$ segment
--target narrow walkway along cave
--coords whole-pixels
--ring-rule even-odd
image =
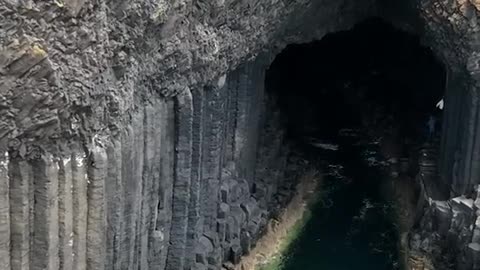
[[[344,270],[353,269],[364,270],[404,269],[406,244],[400,241],[416,222],[421,185],[415,178],[421,165],[434,172],[438,156],[442,125],[442,105],[445,89],[446,72],[443,66],[429,49],[421,45],[418,37],[396,29],[381,19],[371,18],[358,24],[351,30],[329,34],[321,40],[306,44],[291,45],[278,55],[266,73],[266,93],[275,99],[279,105],[281,117],[287,130],[287,138],[294,146],[291,162],[302,160],[311,166],[317,166],[323,173],[322,185],[318,187],[321,198],[312,208],[311,214],[298,238],[293,241],[285,252],[283,260],[276,268],[288,270]],[[448,197],[448,191],[437,185],[433,187],[438,196]]]

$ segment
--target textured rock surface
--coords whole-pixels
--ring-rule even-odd
[[[411,268],[423,270],[434,269],[476,269],[480,267],[479,260],[480,250],[478,249],[480,241],[479,232],[479,213],[480,199],[479,186],[475,186],[473,195],[465,195],[443,198],[439,196],[438,183],[439,179],[435,162],[436,157],[434,149],[424,149],[420,158],[420,171],[416,179],[421,186],[422,192],[418,209],[420,219],[417,226],[412,229],[408,245],[408,263]]]
[[[423,35],[450,68],[449,86],[446,98],[446,133],[442,142],[441,183],[452,188],[455,197],[464,194],[479,181],[478,119],[479,40],[477,18],[478,1],[453,1],[423,0],[388,4],[384,1],[323,0],[213,1],[166,0],[130,1],[72,0],[33,1],[0,0],[0,269],[219,269],[223,261],[236,261],[248,251],[262,233],[267,218],[288,199],[289,189],[280,189],[287,150],[273,104],[263,97],[263,74],[272,56],[287,44],[321,38],[326,33],[347,28],[369,15],[399,13],[391,20],[400,25],[409,25]],[[474,253],[478,248],[476,240],[467,246]]]

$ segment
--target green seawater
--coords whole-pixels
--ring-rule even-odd
[[[387,181],[386,170],[380,165],[372,165],[372,159],[376,158],[374,145],[361,145],[347,142],[340,145],[339,150],[328,156],[327,174],[321,191],[326,193],[311,208],[305,219],[295,227],[285,242],[286,247],[283,254],[277,258],[272,260],[270,265],[262,266],[261,270],[387,270],[400,269],[397,262],[398,256],[397,235],[393,215],[393,204],[389,201],[382,187],[382,181]]]

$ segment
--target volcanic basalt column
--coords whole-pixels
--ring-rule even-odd
[[[327,33],[346,29],[369,16],[381,16],[398,27],[422,36],[449,69],[443,137],[437,173],[428,179],[448,188],[452,193],[434,197],[426,191],[425,196],[431,199],[425,217],[440,218],[448,227],[440,236],[453,239],[462,269],[478,269],[480,221],[475,223],[476,210],[480,205],[473,187],[480,182],[479,119],[480,41],[477,0],[420,0],[416,1],[342,0],[194,1],[190,0],[108,1],[99,0],[31,1],[1,0],[0,10],[0,269],[10,270],[23,269],[220,269],[223,262],[235,262],[255,244],[271,214],[289,199],[287,185],[282,175],[288,152],[276,106],[263,92],[264,74],[274,56],[288,44],[320,39]],[[422,227],[416,240],[436,230],[436,226]]]

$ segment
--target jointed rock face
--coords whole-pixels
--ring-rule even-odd
[[[220,269],[224,261],[238,262],[240,255],[247,252],[261,234],[269,217],[290,199],[292,186],[283,177],[287,153],[275,105],[263,92],[264,73],[273,57],[287,44],[319,39],[327,33],[345,29],[369,16],[382,16],[399,26],[422,35],[450,70],[446,100],[447,116],[439,168],[441,177],[431,180],[450,188],[454,197],[468,194],[472,186],[479,183],[478,118],[478,81],[480,53],[476,1],[458,0],[379,1],[369,0],[270,0],[266,1],[230,0],[203,1],[183,0],[114,1],[72,0],[33,1],[29,0],[0,0],[0,269]],[[459,252],[472,251],[478,256],[478,236],[471,241],[458,241]],[[452,210],[460,207],[463,201],[453,201]],[[471,264],[462,269],[478,267]]]

